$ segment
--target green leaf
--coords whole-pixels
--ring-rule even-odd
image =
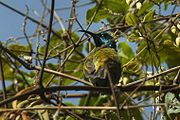
[[[134,58],[134,54],[130,46],[125,42],[120,42],[118,46],[118,56],[120,56],[122,64],[122,65],[126,63],[132,58]]]
[[[153,49],[149,49],[148,51],[148,49],[144,49],[146,46],[147,48],[146,43],[145,41],[144,41],[140,43],[137,49],[137,53],[141,52],[141,53],[138,57],[139,59],[145,61],[148,65],[152,65],[156,67],[157,69],[159,67],[160,63],[160,62],[157,57],[155,51]],[[141,51],[142,49],[142,53]]]
[[[75,119],[70,116],[67,116],[65,120],[73,120]]]
[[[97,11],[98,6],[100,2],[100,0],[98,2],[98,4],[97,4],[88,10],[86,14],[86,23],[88,24],[91,20],[96,11],[97,13],[95,17],[93,20],[93,22],[97,22],[103,19],[108,19],[114,17],[118,17],[118,14],[123,14],[127,13],[128,9],[128,5],[126,4],[125,0],[118,1],[116,0],[104,0],[99,10],[98,11],[98,13]]]
[[[53,56],[58,54],[58,52],[62,50],[66,47],[70,45],[72,45],[71,39],[72,40],[74,41],[72,42],[77,42],[79,39],[78,35],[76,33],[72,33],[70,34],[71,40],[70,39],[66,33],[63,32],[65,31],[60,30],[55,33],[57,34],[53,34],[51,38],[50,39],[49,47],[49,51],[51,51],[50,55]],[[39,51],[42,55],[44,52],[44,50],[46,45],[43,45],[40,49]],[[80,46],[76,49],[80,51],[82,50],[82,46]],[[68,52],[71,50],[66,51]],[[67,43],[68,45],[65,44]],[[64,42],[65,41],[67,42]]]
[[[155,11],[153,10],[149,11],[144,17],[143,22],[151,21],[154,17],[154,15]]]
[[[145,0],[142,5],[141,9],[138,11],[137,15],[139,16],[150,10],[154,5],[154,3],[149,1],[150,0]]]
[[[12,53],[18,56],[19,56],[22,55],[20,56],[26,55],[30,55],[26,52],[30,52],[30,49],[28,45],[25,45],[17,43],[16,44],[12,44],[8,45],[8,49],[11,50]]]
[[[98,22],[103,19],[107,18],[109,15],[105,10],[101,9],[100,9],[97,14],[93,20],[93,22]],[[94,14],[97,9],[97,6],[94,6],[94,7],[88,10],[86,14],[86,24],[90,24],[89,23],[91,20]]]
[[[104,7],[109,9],[111,11],[117,13],[122,13],[125,12],[123,13],[127,12],[128,8],[128,5],[127,5],[125,0],[119,0],[121,1],[117,0],[119,1],[115,0],[105,0],[104,2],[103,0],[103,5]]]
[[[106,120],[118,120],[118,118],[115,112],[111,111],[107,111],[105,115]]]
[[[140,74],[142,66],[142,65],[138,60],[134,60],[129,62],[127,62],[129,63],[125,65],[124,71],[132,74]]]
[[[132,33],[128,36],[128,41],[131,42],[138,42],[142,41],[143,36],[142,38],[137,32],[134,32]]]
[[[130,110],[130,111],[132,114],[133,118],[135,118],[135,120],[144,120],[141,114],[143,113],[139,110],[141,109],[136,108],[138,109]]]
[[[167,109],[167,113],[170,117],[171,114],[180,114],[180,107],[179,104],[180,106],[180,101],[178,99],[180,96],[179,92],[178,94],[177,92],[177,96],[173,93],[168,92],[165,97],[165,103],[169,104],[168,105],[166,109]]]
[[[20,70],[21,73],[17,73],[16,75],[16,79],[20,82],[18,83],[21,84],[23,80],[24,83],[24,79],[25,77],[25,81],[26,79],[29,84],[33,84],[34,83],[34,79],[33,79],[35,75],[35,72],[36,71],[31,71],[30,73],[26,71]],[[26,84],[25,85],[23,82],[22,87],[25,87]],[[23,74],[24,78],[22,76]],[[32,75],[33,73],[34,75]]]
[[[100,95],[98,96],[93,96],[91,97],[88,105],[93,106],[100,106],[107,102],[109,101],[107,100],[111,99],[109,97],[111,96],[105,95]],[[80,107],[82,105],[84,105],[85,99],[86,98],[81,98],[79,103]]]
[[[52,75],[52,74],[45,72],[44,71],[43,76],[42,80],[43,78],[43,83],[46,83],[51,79]],[[53,79],[54,84],[55,83],[59,83],[56,81],[59,81],[59,79],[57,80],[58,79]]]
[[[132,26],[136,26],[134,25],[138,24],[138,18],[134,15],[136,14],[131,13],[127,13],[129,14],[126,14],[125,20],[127,25]]]
[[[149,22],[149,21],[152,21],[154,17],[154,13],[156,12],[154,10],[149,11],[144,17],[143,22],[146,22],[146,24],[144,24],[144,29],[145,29],[145,32],[152,33],[152,31],[154,29],[154,27],[158,25],[157,23],[154,22]],[[144,30],[142,28],[141,33],[146,34],[146,33],[144,33]],[[148,22],[149,22],[149,23]],[[152,36],[153,36],[153,35]]]
[[[49,113],[47,109],[42,110],[44,109],[40,110],[36,110],[39,116],[40,120],[50,120],[49,115]],[[47,106],[41,105],[36,105],[32,107],[36,108],[45,108]]]
[[[10,64],[10,62],[3,57],[2,58],[2,63],[4,76],[5,80],[14,80],[14,73],[13,69],[9,66]]]
[[[94,97],[94,95],[90,97],[89,103],[88,106],[104,106],[102,105],[107,104],[110,99],[110,96],[108,95],[104,95],[98,94],[100,95],[95,95]],[[97,116],[101,116],[101,112],[105,110],[99,110],[93,111],[95,110],[90,110],[88,111],[87,111],[89,115],[99,117]],[[86,98],[81,98],[79,104],[81,106],[85,104]]]
[[[153,40],[153,44],[150,44],[149,42],[149,49],[144,49],[146,47],[147,48],[147,41],[145,38],[143,41],[139,42],[137,49],[137,53],[138,53],[143,49],[145,50],[143,50],[139,56],[139,60],[140,59],[147,62],[148,65],[153,65],[157,67],[163,62],[167,63],[167,64],[169,68],[174,67],[180,65],[179,60],[180,62],[180,49],[175,46],[174,43],[176,36],[169,31],[166,31],[157,38],[156,36],[161,32],[161,29],[157,29],[159,30],[149,32],[149,33],[153,39],[154,38],[156,37],[156,40]],[[153,24],[155,25],[150,25],[152,26],[156,26],[160,24]],[[160,26],[164,27],[163,25]]]
[[[136,109],[132,109],[122,110],[120,113],[120,114],[123,120],[133,120],[131,119],[139,120],[143,120],[141,113],[139,109],[140,108],[134,108]],[[128,105],[132,106],[131,105],[133,106],[134,105],[131,99],[127,99],[128,96],[126,95],[119,97],[119,102],[122,103],[124,102],[125,99],[127,104]]]
[[[53,70],[57,70],[58,66],[57,64],[49,63],[47,63],[46,68]]]
[[[168,10],[168,7],[171,3],[172,5],[173,0],[164,0],[163,4],[164,2],[164,9],[165,11]]]
[[[162,47],[160,54],[162,56],[166,56],[165,62],[166,62],[169,68],[174,67],[180,65],[180,61],[179,63],[180,59],[180,49],[175,46],[171,40],[164,40],[164,43],[163,41],[161,45]]]
[[[76,33],[70,33],[71,41],[70,39],[66,33],[63,32],[65,31],[59,30],[60,31],[56,32],[59,36],[58,36],[55,34],[53,34],[50,40],[49,52],[50,51],[52,52],[48,54],[52,55],[50,56],[55,56],[64,49],[69,46],[73,44],[71,40],[72,40],[75,44],[79,39],[79,38]],[[84,57],[82,53],[83,47],[84,46],[78,46],[70,56],[68,60],[65,61],[63,68],[63,72],[65,72],[67,74],[81,78],[83,77],[82,69],[81,66],[82,66],[81,61],[83,58]],[[74,82],[74,81],[67,78],[63,78],[60,80],[63,80],[63,85],[68,85]],[[48,63],[47,67],[51,69],[56,70],[58,67],[58,65],[56,64]],[[65,59],[62,56],[66,55],[67,57],[68,53],[73,49],[70,49],[62,53],[61,59]],[[60,79],[60,77],[56,77],[55,81],[54,79],[53,81],[56,85]],[[45,45],[41,47],[40,52],[43,53],[44,51]],[[46,76],[44,81],[48,82],[47,81],[49,77],[50,76]],[[62,62],[64,62],[63,60]],[[64,42],[65,41],[67,42]]]
[[[65,65],[65,71],[64,69],[65,73],[66,73],[73,76],[80,78],[82,78],[83,77],[82,66],[81,62],[80,62],[82,58],[78,57],[79,56],[75,56],[71,59],[74,60],[76,60],[77,57],[77,62],[75,62],[68,60]],[[74,82],[76,82],[67,78],[64,78],[63,80],[64,82],[63,83],[64,85],[68,85]]]
[[[82,53],[82,49],[81,51],[74,52],[65,63],[64,68],[64,72],[68,74],[76,77],[81,78],[83,77],[82,66],[83,66],[82,62],[83,56],[80,55]],[[68,85],[76,81],[70,80],[67,78],[62,79],[64,80],[64,84],[63,82],[64,85]],[[79,52],[80,54],[76,53]]]

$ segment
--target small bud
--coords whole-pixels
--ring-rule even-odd
[[[144,40],[144,37],[139,37],[139,40],[142,41]]]
[[[171,27],[171,32],[175,34],[176,32],[176,27],[174,26]]]
[[[141,9],[142,5],[142,3],[141,2],[137,2],[136,4],[136,8],[139,9]]]
[[[178,22],[177,27],[180,31],[180,23],[179,24]]]
[[[180,44],[180,37],[177,37],[176,40],[176,44],[179,48]]]
[[[32,61],[32,57],[30,56],[23,56],[23,57],[26,61],[31,62]]]
[[[126,3],[129,5],[131,1],[132,0],[126,0]]]

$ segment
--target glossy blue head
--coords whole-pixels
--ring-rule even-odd
[[[112,40],[114,38],[107,33],[98,33],[98,34],[90,32],[91,31],[79,30],[80,32],[84,32],[89,34],[93,37],[96,47],[100,47],[104,45],[107,47],[108,47],[112,48],[116,50],[116,42]]]

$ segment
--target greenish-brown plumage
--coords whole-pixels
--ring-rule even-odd
[[[119,59],[115,50],[111,48],[101,48],[99,49],[97,48],[89,54],[86,58],[84,62],[84,67],[83,71],[86,77],[92,80],[94,85],[99,86],[108,86],[109,83],[106,69],[108,69],[110,73],[113,84],[118,83],[119,79],[121,75],[121,65],[119,61]],[[106,64],[107,66],[109,68],[106,68]]]
[[[119,80],[121,75],[121,66],[119,58],[116,51],[116,45],[114,41],[112,41],[112,37],[108,34],[107,33],[103,33],[95,34],[88,31],[84,31],[82,32],[86,32],[92,36],[94,40],[96,47],[95,49],[88,54],[84,61],[83,70],[85,77],[89,78],[95,86],[109,86],[108,74],[108,70],[113,83],[114,84],[118,83]]]

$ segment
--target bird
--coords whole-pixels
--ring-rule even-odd
[[[109,73],[113,85],[117,84],[120,78],[121,74],[121,65],[120,60],[118,56],[116,46],[116,42],[114,41],[112,36],[106,32],[96,33],[91,32],[86,30],[80,30],[78,31],[86,33],[90,35],[91,35],[94,40],[95,45],[95,49],[93,50],[85,57],[83,65],[83,72],[86,78],[90,79],[91,80],[93,85],[96,86],[100,87],[98,86],[105,87],[110,86],[108,74]]]

